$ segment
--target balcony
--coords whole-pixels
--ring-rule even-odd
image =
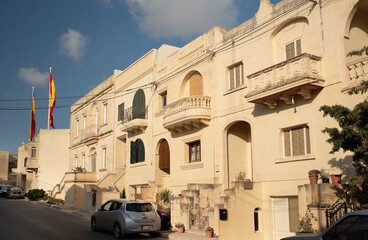
[[[190,97],[187,97],[166,106],[164,110],[163,125],[165,128],[174,133],[185,132],[183,131],[191,130],[194,128],[198,128],[202,125],[209,125],[209,121],[211,120],[211,97],[203,96],[194,96]]]
[[[248,92],[245,96],[248,102],[259,104],[263,104],[267,106],[271,109],[276,109],[278,101],[282,101],[288,104],[293,104],[295,95],[300,95],[307,100],[312,98],[312,91],[323,88],[324,86],[324,81],[321,75],[321,59],[320,57],[305,53],[301,55],[262,70],[248,76]]]
[[[124,111],[124,117],[122,122],[121,131],[125,131],[132,134],[136,134],[139,133],[144,132],[148,125],[148,119],[147,121],[148,115],[148,109],[146,106],[144,113],[134,116],[132,106]]]
[[[97,142],[99,138],[96,125],[91,125],[87,127],[86,128],[81,130],[80,134],[80,138],[81,142],[86,144],[89,145],[93,144]]]
[[[26,165],[26,170],[28,171],[37,170],[39,167],[39,163],[38,158],[32,157],[28,159]]]
[[[368,56],[365,56],[361,58],[352,62],[347,63],[347,66],[349,74],[349,84],[359,83],[359,85],[362,80],[368,81]]]

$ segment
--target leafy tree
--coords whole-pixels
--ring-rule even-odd
[[[324,117],[329,116],[336,120],[339,125],[340,129],[336,128],[326,128],[322,130],[329,135],[328,143],[332,144],[331,154],[340,150],[353,152],[353,165],[356,170],[357,176],[352,178],[350,184],[353,189],[354,196],[361,204],[368,203],[368,102],[366,98],[365,100],[359,103],[352,109],[346,107],[341,105],[337,105],[329,106],[325,105],[320,108]],[[348,95],[357,94],[365,94],[368,90],[368,81],[362,81],[360,87],[351,89]],[[362,47],[362,49],[350,52],[347,56],[355,56],[368,55],[368,46]]]

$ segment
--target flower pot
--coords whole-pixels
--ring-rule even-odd
[[[310,184],[317,184],[318,178],[318,176],[309,176]]]
[[[207,238],[212,238],[213,234],[213,231],[205,231],[206,237]]]
[[[184,233],[185,231],[185,227],[178,227],[178,233]]]
[[[331,178],[332,184],[340,184],[341,182],[341,175],[331,175]]]

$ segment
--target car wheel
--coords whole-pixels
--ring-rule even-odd
[[[159,237],[160,236],[160,232],[149,232],[150,237]]]
[[[115,223],[114,226],[114,235],[115,239],[121,239],[122,235],[121,232],[121,228],[119,223]]]
[[[96,219],[93,217],[91,220],[91,230],[94,232],[96,232],[100,230],[98,229]]]

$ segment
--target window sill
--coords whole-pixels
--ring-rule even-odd
[[[244,84],[242,85],[239,86],[239,87],[232,89],[230,89],[226,90],[224,94],[223,94],[224,96],[230,94],[234,92],[239,91],[248,87]]]
[[[201,162],[198,162],[194,163],[188,163],[184,165],[182,165],[179,167],[183,170],[189,170],[194,169],[203,168],[203,165],[205,165]]]
[[[130,168],[133,168],[145,166],[148,164],[145,162],[141,162],[143,163],[138,163],[130,164]]]
[[[276,165],[277,164],[280,163],[290,162],[301,161],[311,160],[315,160],[316,158],[314,154],[310,154],[306,155],[298,156],[289,157],[279,158],[275,160]]]

